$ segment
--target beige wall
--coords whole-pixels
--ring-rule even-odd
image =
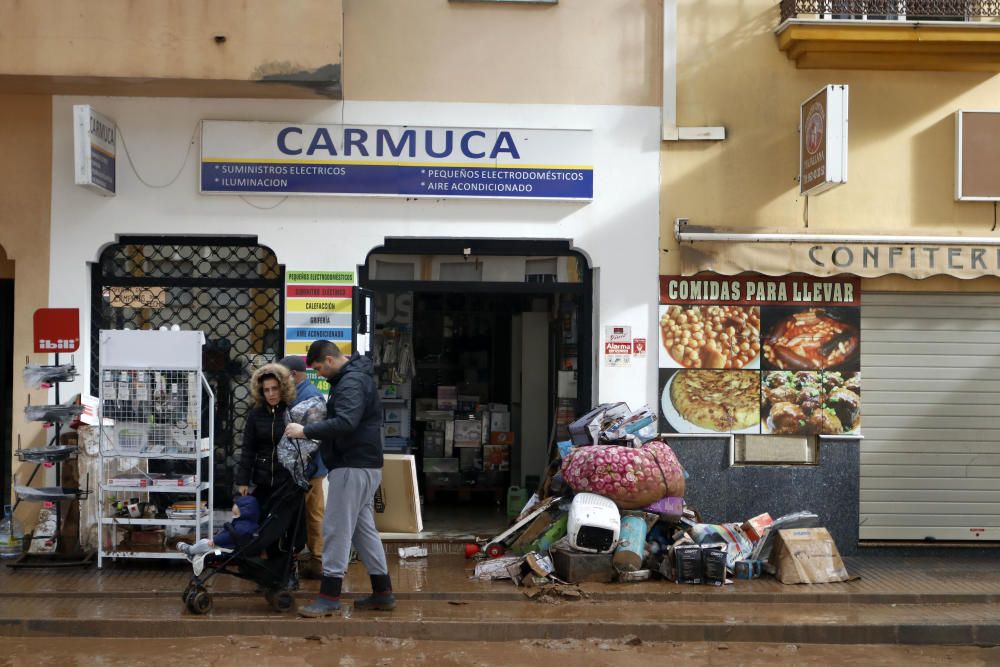
[[[381,100],[641,105],[660,105],[662,3],[657,0],[561,0],[555,5],[520,5],[439,0],[344,0],[345,26],[345,99]]]
[[[958,203],[954,201],[954,112],[960,108],[1000,108],[1000,77],[982,73],[800,70],[778,50],[774,30],[778,23],[778,6],[771,0],[681,0],[678,33],[678,115],[681,125],[725,125],[728,138],[721,142],[663,143],[662,152],[661,248],[674,249],[673,219],[684,216],[694,224],[748,231],[876,233],[926,235],[988,235],[993,222],[993,206],[987,203]],[[849,183],[808,200],[808,230],[804,229],[805,200],[798,195],[797,131],[799,103],[827,83],[850,84]],[[913,281],[891,278],[866,281],[867,289],[933,289],[933,285],[1000,291],[1000,282],[993,279]],[[677,252],[661,252],[661,271],[668,273],[678,271]]]
[[[40,425],[24,421],[24,409],[28,393],[24,386],[21,373],[25,358],[29,357],[36,363],[45,363],[46,355],[32,355],[32,317],[35,309],[48,306],[52,133],[51,99],[46,96],[26,96],[0,95],[0,153],[0,199],[5,203],[0,210],[0,244],[8,260],[13,262],[15,288],[14,347],[12,353],[14,370],[13,385],[13,424],[0,424],[0,428],[11,429],[13,448],[17,447],[17,436],[21,435],[23,447],[45,443]],[[38,508],[24,502],[17,515],[30,525]],[[32,466],[24,465],[19,474],[19,463],[14,459],[15,480],[25,479]],[[34,392],[31,399],[34,404],[45,403],[45,392]]]
[[[3,33],[0,39],[0,89],[21,92],[151,95],[312,97],[317,93],[308,86],[287,83],[315,78],[326,79],[332,66],[340,74],[342,34],[342,2],[338,0],[0,0]],[[224,44],[215,43],[217,34],[227,37]]]

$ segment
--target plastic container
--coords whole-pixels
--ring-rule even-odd
[[[0,522],[0,558],[8,559],[20,556],[23,550],[23,529],[18,521],[13,518],[12,506],[8,505],[3,505],[4,513],[3,518]]]
[[[641,569],[645,554],[647,527],[646,521],[642,516],[626,512],[621,518],[619,542],[613,558],[613,565],[619,572],[633,572]]]
[[[520,513],[522,509],[527,502],[528,498],[527,489],[516,486],[512,486],[508,488],[507,499],[507,514],[509,518],[516,518]]]

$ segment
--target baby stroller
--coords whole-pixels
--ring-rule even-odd
[[[289,577],[295,556],[293,545],[299,544],[305,496],[310,487],[305,471],[318,448],[314,441],[283,437],[278,446],[278,460],[290,474],[289,480],[279,486],[262,509],[263,517],[258,529],[250,538],[237,538],[235,549],[215,548],[191,558],[193,574],[182,595],[182,599],[188,610],[195,614],[206,614],[213,608],[213,598],[206,585],[217,575],[226,574],[252,581],[258,585],[271,608],[279,612],[287,612],[295,606],[294,596],[288,589]],[[282,549],[270,549],[272,554],[277,553],[279,557],[261,558],[262,554],[277,544],[285,545]]]

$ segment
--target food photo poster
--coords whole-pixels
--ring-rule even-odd
[[[695,434],[730,433],[797,435],[860,433],[861,408],[860,347],[860,280],[856,277],[819,278],[806,275],[771,276],[699,274],[695,276],[660,276],[659,320],[657,329],[659,369],[659,428],[661,432]]]

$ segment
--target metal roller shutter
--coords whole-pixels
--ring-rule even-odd
[[[862,431],[864,438],[861,449],[860,534],[861,540],[1000,540],[1000,296],[945,294],[865,294],[862,298]]]

